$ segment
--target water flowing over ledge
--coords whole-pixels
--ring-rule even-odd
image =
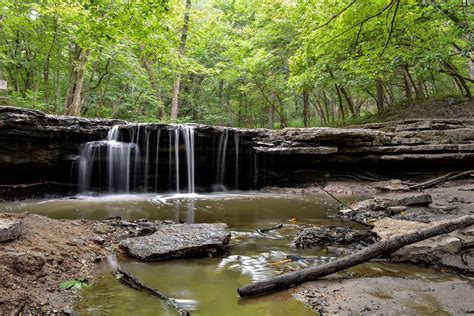
[[[21,197],[21,185],[39,184],[37,195],[57,192],[97,192],[110,193],[163,192],[187,193],[217,191],[258,189],[267,185],[291,185],[298,182],[320,180],[325,177],[346,172],[368,172],[379,175],[396,176],[404,172],[424,173],[464,170],[474,163],[474,120],[441,119],[423,120],[410,120],[364,125],[351,128],[290,128],[274,131],[262,129],[241,129],[190,124],[131,124],[124,121],[92,119],[47,115],[37,111],[0,106],[0,197],[5,198]],[[33,191],[30,185],[28,195]]]

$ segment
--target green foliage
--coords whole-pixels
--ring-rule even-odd
[[[181,78],[179,121],[249,127],[286,126],[331,125],[354,121],[368,113],[390,111],[388,106],[411,99],[441,96],[454,93],[469,95],[473,82],[467,66],[474,47],[472,15],[469,7],[456,0],[439,1],[399,0],[319,0],[305,1],[283,0],[213,0],[192,2],[186,51],[183,56],[178,52],[185,8],[185,0],[144,0],[130,1],[90,0],[26,1],[2,0],[0,8],[0,77],[9,81],[9,89],[0,102],[61,114],[65,113],[80,80],[80,114],[89,117],[109,117],[140,121],[158,121],[160,109],[165,109],[165,122],[169,115],[173,86],[177,75]],[[83,80],[77,77],[82,60],[85,66]]]
[[[59,289],[64,290],[68,290],[77,291],[87,286],[87,283],[83,280],[79,280],[71,279],[73,280],[68,280],[64,281],[59,284]]]

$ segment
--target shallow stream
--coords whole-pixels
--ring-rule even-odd
[[[262,280],[277,274],[307,266],[325,263],[335,259],[334,255],[329,254],[323,249],[311,249],[299,250],[291,247],[291,242],[298,230],[308,224],[325,225],[345,225],[327,217],[339,208],[334,201],[318,195],[304,196],[243,193],[236,192],[231,194],[139,195],[115,195],[94,197],[84,196],[65,199],[3,203],[2,208],[8,212],[21,212],[26,211],[60,219],[103,219],[113,216],[120,216],[124,219],[131,220],[143,218],[192,223],[226,222],[232,232],[231,249],[226,258],[204,258],[145,263],[125,258],[111,258],[98,269],[95,283],[82,291],[81,300],[75,308],[80,315],[175,315],[174,310],[170,309],[158,299],[147,294],[126,287],[113,277],[107,264],[113,265],[117,259],[122,268],[135,276],[144,283],[176,299],[194,315],[314,315],[314,311],[295,299],[286,291],[252,299],[239,299],[236,291],[238,287],[249,282]],[[450,275],[408,265],[396,265],[376,263],[367,263],[345,272],[357,276],[396,275],[428,279],[433,281],[449,279]],[[258,233],[257,229],[272,227],[280,223],[284,224],[283,228],[269,232],[264,235]],[[290,262],[285,258],[289,254],[316,259]]]

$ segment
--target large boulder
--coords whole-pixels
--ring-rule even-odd
[[[222,223],[215,224],[165,224],[158,227],[155,233],[148,236],[131,238],[122,241],[120,245],[124,248],[129,255],[143,261],[148,261],[163,260],[177,258],[203,256],[214,256],[223,254],[227,251],[229,242],[232,234],[227,230],[227,225]]]

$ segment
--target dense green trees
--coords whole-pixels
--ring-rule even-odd
[[[123,118],[133,120],[175,120],[250,127],[268,127],[333,125],[370,112],[383,111],[393,103],[456,93],[470,98],[474,72],[473,59],[473,8],[469,0],[428,1],[424,0],[300,0],[199,0],[133,0],[58,0],[54,1],[0,0],[0,79],[8,80],[9,90],[0,92],[0,103],[29,107],[60,114]]]

